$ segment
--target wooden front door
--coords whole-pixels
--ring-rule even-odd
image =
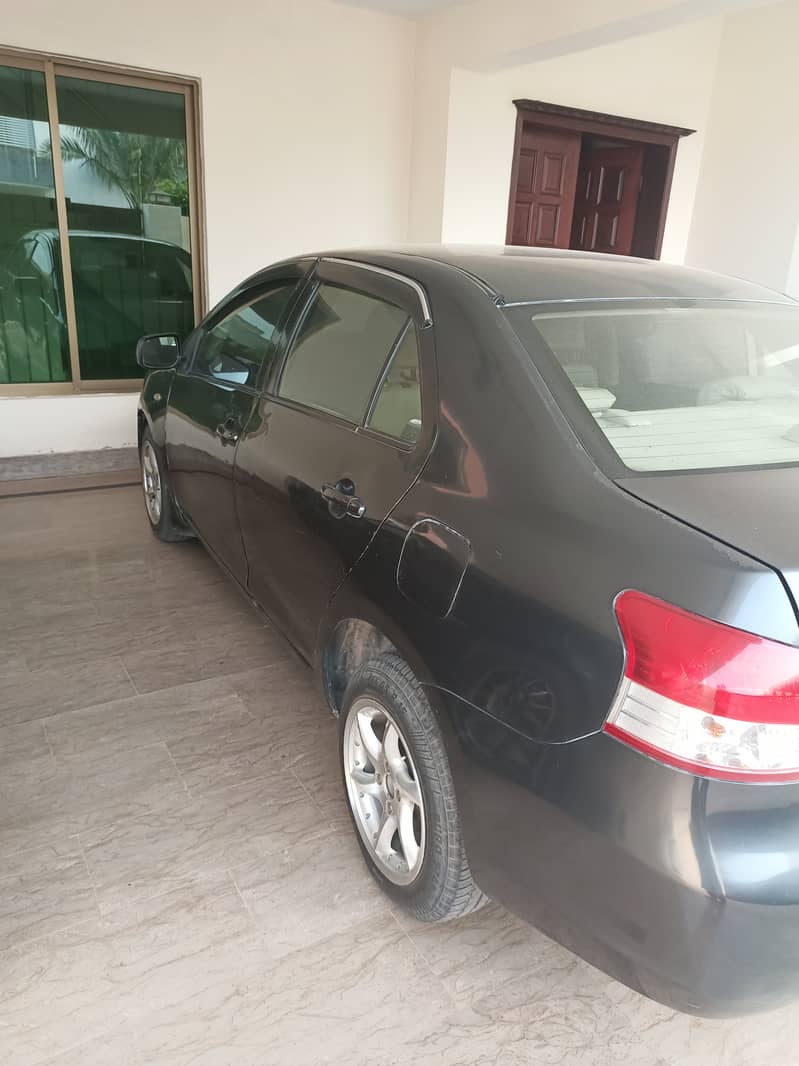
[[[632,249],[644,154],[644,144],[634,144],[629,146],[609,148],[585,148],[581,157],[575,202],[570,246],[575,249],[630,255]]]
[[[563,248],[568,247],[571,228],[581,143],[579,132],[551,130],[524,124],[516,162],[507,239],[509,244]]]

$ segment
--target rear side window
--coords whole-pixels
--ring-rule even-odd
[[[358,424],[364,420],[371,397],[388,359],[409,318],[405,311],[380,299],[350,289],[323,283],[319,287],[302,321],[282,374],[278,395]]]
[[[393,354],[367,420],[368,427],[384,434],[412,443],[418,439],[421,431],[421,402],[419,358],[415,330],[412,323],[408,322],[402,337]]]
[[[530,307],[509,308],[507,313],[534,358],[554,358],[592,420],[625,466],[632,470],[655,472],[799,463],[799,311],[789,305],[748,303],[710,304],[695,301],[640,303],[537,313]]]
[[[295,288],[294,281],[279,284],[246,305],[238,308],[208,330],[201,342],[193,366],[194,372],[221,381],[238,385],[255,386],[261,368],[272,361],[276,353],[275,336],[276,330]]]

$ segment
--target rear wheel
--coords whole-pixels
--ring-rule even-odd
[[[163,463],[160,451],[154,441],[148,427],[143,436],[140,449],[140,460],[145,507],[150,526],[154,534],[163,541],[174,542],[190,539],[193,535],[179,519],[169,484],[167,471]]]
[[[408,665],[396,655],[385,655],[363,664],[353,677],[344,697],[340,728],[344,781],[351,814],[367,865],[385,892],[422,921],[438,921],[454,918],[479,908],[487,899],[474,884],[466,859],[452,780],[440,729],[426,696]]]

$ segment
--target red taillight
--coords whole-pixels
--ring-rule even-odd
[[[661,761],[696,774],[742,781],[799,780],[799,650],[701,617],[634,590],[628,590],[617,596],[615,608],[626,651],[625,678],[604,727],[606,732]]]

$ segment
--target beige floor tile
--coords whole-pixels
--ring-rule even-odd
[[[243,863],[256,862],[295,843],[326,835],[328,828],[320,813],[298,786],[289,771],[277,771],[271,776],[209,793],[182,805],[167,805],[85,831],[81,834],[88,866],[101,908],[106,912],[177,887],[202,881]]]
[[[193,795],[200,795],[218,788],[287,771],[317,749],[328,735],[327,724],[319,713],[306,717],[292,715],[290,709],[269,719],[254,719],[239,700],[243,715],[237,722],[226,721],[218,727],[195,732],[170,742],[168,747],[177,767]]]
[[[66,663],[56,666],[45,665],[0,676],[0,726],[43,718],[59,711],[96,704],[136,694],[122,659],[114,657],[90,662]]]
[[[116,1031],[135,1031],[143,1026],[151,1013],[202,995],[204,989],[229,984],[237,962],[243,967],[246,955],[241,942],[251,945],[252,956],[259,952],[256,935],[248,935],[253,924],[228,878],[195,889],[166,895],[106,918],[95,917],[0,955],[0,1016],[3,1028],[0,1062],[4,1061],[2,1048],[13,1048],[16,1062],[33,1065],[65,1052],[80,1056],[76,1046],[92,1040],[101,1046]],[[269,954],[259,950],[264,966]]]
[[[18,772],[23,776],[27,776],[27,762],[49,755],[50,751],[42,720],[38,720],[0,727],[0,783],[6,781],[8,774]]]
[[[3,858],[0,864],[0,951],[74,924],[99,911],[78,840],[72,837],[48,846],[25,851]]]
[[[266,933],[273,953],[282,955],[298,949],[309,949],[317,942],[380,915],[387,927],[391,927],[391,907],[364,864],[359,848],[352,834],[333,832],[317,840],[295,844],[262,860],[234,867],[231,875],[258,927]]]
[[[155,810],[174,809],[189,799],[185,786],[164,744],[156,744],[134,750],[113,753],[83,754],[30,762],[30,779],[18,779],[14,789],[4,790],[0,781],[0,855],[50,842],[64,832],[68,835],[125,817],[132,817]]]
[[[207,637],[188,646],[175,649],[169,652],[131,647],[121,658],[138,692],[142,693],[247,670],[252,664],[273,661],[284,655],[282,640],[266,627],[256,626],[241,635],[222,632],[217,636]]]
[[[170,741],[211,729],[223,729],[226,723],[232,724],[244,719],[251,722],[251,716],[236,693],[233,684],[226,678],[212,678],[57,715],[41,720],[55,758],[86,752],[122,751],[163,741]]]
[[[107,1034],[82,1041],[74,1047],[46,1060],[46,1066],[155,1066],[151,1059],[149,1064],[143,1059],[137,1045],[135,1032],[124,1025],[119,1025]]]
[[[414,1061],[433,1061],[419,1058],[432,1035],[446,1024],[450,1005],[437,978],[428,969],[397,926],[377,916],[315,944],[312,965],[306,952],[298,951],[249,975],[225,997],[187,1002],[185,1015],[179,1010],[155,1013],[141,1038],[144,1056],[165,1066],[186,1066],[190,1063],[221,1066],[252,1062],[263,1066],[375,1062],[409,1064]]]

